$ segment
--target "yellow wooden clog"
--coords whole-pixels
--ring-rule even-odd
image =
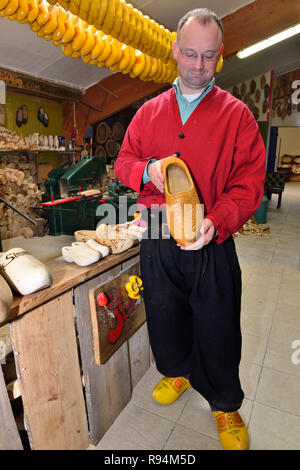
[[[153,399],[159,403],[164,405],[168,405],[174,403],[187,389],[191,387],[189,380],[183,377],[165,377],[159,381],[157,385],[153,388],[152,395]]]
[[[57,27],[55,31],[53,33],[53,41],[60,41],[63,36],[65,32],[65,23],[68,17],[68,15],[66,11],[62,8],[59,8],[59,13],[57,21]]]
[[[202,220],[202,210],[199,198],[190,173],[188,168],[183,160],[174,157],[166,159],[163,168],[164,183],[165,187],[166,207],[166,215],[170,233],[177,242],[182,245],[186,245],[195,241],[199,237]],[[164,80],[168,71],[167,67],[163,63],[163,72],[162,81]]]
[[[38,0],[28,0],[28,13],[27,17],[29,22],[31,23],[35,21],[39,13],[38,2]]]
[[[103,34],[101,31],[97,31],[95,34],[95,45],[92,50],[91,53],[91,55],[92,59],[96,59],[99,57],[103,50],[105,46],[105,44],[102,38],[103,38]]]
[[[53,33],[54,33],[58,26],[58,24],[59,8],[55,5],[50,5],[49,8],[49,20],[45,23],[43,27],[42,26],[44,35],[49,35]]]
[[[141,296],[142,289],[143,291],[142,281],[140,277],[135,275],[131,276],[130,275],[129,282],[125,284],[127,285],[125,287],[128,293],[128,296],[133,299],[140,299],[142,295]]]
[[[68,12],[68,15],[66,20],[65,21],[65,31],[61,39],[62,43],[65,44],[69,43],[74,38],[75,32],[75,25],[77,22],[78,18],[74,15]]]
[[[17,10],[18,6],[19,5],[18,0],[9,0],[9,1],[6,7],[6,15],[10,16],[14,14]]]
[[[237,411],[232,412],[212,411],[215,418],[219,435],[220,440],[224,450],[247,450],[249,447],[249,439],[247,429],[240,415]]]
[[[17,12],[17,19],[20,23],[21,22],[26,18],[27,20],[28,10],[28,4],[26,0],[19,0],[19,9],[18,7],[16,14]]]
[[[96,31],[97,31],[95,27],[91,25],[89,25],[86,29],[86,40],[83,45],[81,49],[81,53],[83,56],[86,55],[90,54],[94,47],[96,43],[95,35]]]
[[[7,4],[8,4],[8,0],[0,0],[0,10],[4,10],[2,9],[6,8]],[[6,16],[6,13],[5,14]]]
[[[49,10],[49,6],[46,0],[41,0],[39,4],[39,13],[37,17],[37,21],[42,27],[49,19],[50,15]]]

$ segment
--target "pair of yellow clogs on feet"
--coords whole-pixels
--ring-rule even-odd
[[[213,415],[215,419],[220,440],[224,450],[247,450],[249,446],[249,439],[247,429],[238,411],[229,412],[217,411],[212,411]],[[177,377],[173,378],[169,377],[163,377],[154,388],[152,394],[153,399],[161,404],[166,405],[172,404],[174,402],[184,393],[184,391],[191,387],[189,380],[183,377]]]

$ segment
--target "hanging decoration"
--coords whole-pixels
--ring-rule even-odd
[[[2,105],[0,105],[0,124],[1,126],[5,126],[6,122],[6,111],[4,106]]]
[[[46,127],[48,127],[49,119],[47,112],[45,111],[43,107],[40,107],[38,110],[38,120]]]
[[[16,123],[18,127],[20,127],[25,124],[27,123],[28,117],[28,113],[27,106],[25,105],[23,105],[17,109],[16,114]]]
[[[176,38],[176,32],[172,32],[157,23],[123,0],[59,0],[57,4],[55,0],[0,0],[0,17],[7,16],[9,20],[17,20],[20,24],[28,23],[32,30],[39,37],[47,41],[52,41],[55,46],[61,46],[63,53],[74,58],[81,58],[82,62],[101,67],[105,66],[113,72],[119,71],[133,78],[137,77],[145,81],[153,81],[159,83],[172,83],[178,74],[176,62],[172,55],[172,44]]]

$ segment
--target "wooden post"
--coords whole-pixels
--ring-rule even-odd
[[[0,450],[23,450],[22,444],[14,418],[9,399],[4,379],[1,364],[0,366]]]
[[[11,334],[18,378],[20,384],[24,409],[24,417],[29,438],[32,449],[43,450],[76,450],[85,449],[89,446],[87,420],[80,371],[73,314],[72,291],[68,292],[56,298],[15,320],[11,325]]]

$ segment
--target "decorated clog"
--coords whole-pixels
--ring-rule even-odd
[[[165,377],[159,381],[157,385],[153,388],[152,395],[153,399],[159,403],[164,405],[168,405],[174,403],[187,389],[191,387],[189,380],[183,377]]]

